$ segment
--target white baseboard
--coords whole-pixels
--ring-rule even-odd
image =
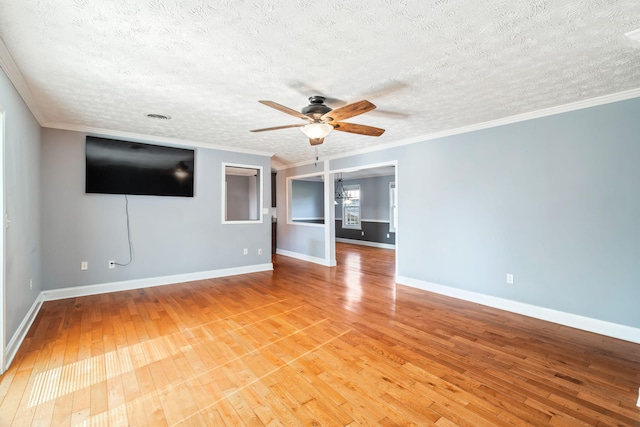
[[[113,292],[173,284],[192,281],[209,279],[257,272],[273,270],[273,263],[255,265],[198,272],[159,277],[132,280],[91,285],[56,289],[41,292],[43,301],[48,301]]]
[[[366,241],[353,239],[340,238],[336,238],[335,241],[340,243],[344,243],[353,244],[372,247],[395,250],[396,246],[392,244],[387,244],[383,243]]]
[[[401,276],[397,276],[396,283],[447,296],[472,302],[539,319],[591,332],[640,344],[640,329],[628,326],[582,316],[510,300],[428,282]]]
[[[321,258],[311,256],[304,254],[293,252],[278,248],[276,251],[277,254],[305,261],[330,267],[336,266],[336,260],[328,260]]]
[[[16,332],[8,343],[6,348],[4,362],[5,360],[5,365],[2,370],[2,372],[7,370],[17,353],[20,346],[33,323],[43,303],[42,293],[40,293],[36,299],[25,317],[19,326]]]

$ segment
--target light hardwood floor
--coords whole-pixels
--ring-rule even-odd
[[[640,379],[640,345],[609,338],[394,284],[394,251],[339,244],[337,268],[327,268],[276,255],[274,271],[51,302],[45,303],[10,369],[0,379],[0,425],[30,426],[109,425],[117,426],[232,425],[432,425],[445,426],[526,425],[640,426],[640,409],[635,406]]]

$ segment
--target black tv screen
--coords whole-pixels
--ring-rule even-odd
[[[86,193],[148,195],[193,197],[194,191],[194,150],[124,141],[86,136]]]

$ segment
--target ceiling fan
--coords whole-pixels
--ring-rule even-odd
[[[364,100],[333,109],[325,105],[325,97],[321,96],[311,96],[309,99],[310,104],[302,109],[300,112],[271,101],[260,100],[259,102],[277,110],[293,116],[307,121],[309,123],[303,124],[286,125],[274,127],[251,130],[251,132],[259,132],[298,127],[309,137],[310,144],[313,146],[322,144],[326,136],[334,129],[339,131],[353,133],[370,136],[379,136],[383,134],[385,130],[380,128],[352,123],[341,122],[340,120],[347,119],[367,112],[377,108],[371,102]]]

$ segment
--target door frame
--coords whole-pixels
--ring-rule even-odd
[[[336,265],[335,246],[336,246],[335,237],[335,217],[334,198],[335,178],[336,174],[353,172],[365,169],[393,166],[395,174],[394,181],[396,184],[396,193],[397,211],[398,217],[400,212],[399,199],[399,168],[397,159],[390,161],[371,164],[365,164],[357,166],[337,169],[330,169],[329,161],[325,161],[325,209],[327,209],[325,216],[325,222],[327,222],[326,218],[329,218],[329,224],[325,224],[325,236],[328,243],[326,252],[327,258],[332,261],[332,265]],[[396,228],[395,251],[395,277],[398,277],[398,263],[400,247],[400,235],[399,231],[400,227],[399,221]]]
[[[0,211],[2,215],[2,219],[0,229],[0,375],[6,371],[6,304],[5,277],[6,257],[6,232],[7,218],[6,213],[5,190],[5,138],[6,132],[5,119],[6,113],[5,109],[0,106]]]

